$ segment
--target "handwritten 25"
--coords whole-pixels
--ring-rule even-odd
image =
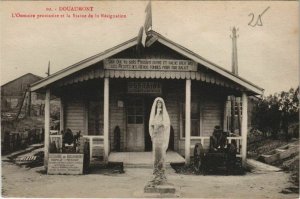
[[[263,26],[262,19],[263,14],[267,13],[266,12],[270,7],[270,6],[266,8],[262,13],[258,15],[257,19],[255,21],[255,15],[252,13],[251,13],[247,16],[252,16],[252,17],[249,23],[248,24],[248,25],[253,27],[258,26]]]

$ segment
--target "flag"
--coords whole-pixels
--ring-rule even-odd
[[[146,31],[142,31],[142,36],[141,40],[142,38],[141,42],[144,47],[146,46],[146,37],[147,39]],[[144,30],[143,26],[142,29],[143,30]]]
[[[145,22],[144,25],[144,29],[146,33],[148,31],[151,26],[152,28],[152,12],[151,5],[151,1],[150,1],[147,6],[145,10],[146,14]]]
[[[144,30],[142,26],[139,31],[137,39],[137,43],[136,50],[138,57],[142,54],[142,51],[143,45],[146,46],[143,44],[143,40],[142,42],[144,31],[142,30]]]
[[[152,28],[152,14],[151,1],[149,1],[145,10],[146,15],[145,19],[144,28],[142,39],[142,43],[145,48],[146,46],[147,32],[151,26],[151,30]]]
[[[143,27],[141,27],[138,34],[138,38],[137,39],[139,45],[142,41],[143,35]]]

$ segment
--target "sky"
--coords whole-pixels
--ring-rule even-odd
[[[298,1],[203,1],[189,1],[185,2],[177,1],[152,1],[152,29],[173,41],[189,49],[210,61],[226,69],[231,70],[232,41],[230,37],[232,26],[238,27],[238,38],[237,42],[239,75],[257,85],[265,89],[265,96],[299,85],[299,30]],[[37,1],[33,2],[29,1],[22,2],[18,1],[1,1],[0,47],[1,85],[29,72],[44,77],[50,60],[52,74],[77,62],[115,46],[136,36],[145,19],[145,9],[148,2],[144,1],[105,1],[101,2],[91,1],[67,1],[61,2]],[[59,11],[59,7],[82,7],[93,7],[93,11]],[[96,18],[102,14],[113,14],[126,15],[126,18]],[[56,14],[65,16],[58,18],[36,18],[37,14]],[[74,18],[72,14],[91,14],[94,18]],[[21,14],[36,14],[35,18],[18,17]],[[260,21],[257,19],[261,15]]]

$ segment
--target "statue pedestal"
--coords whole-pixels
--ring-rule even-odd
[[[165,193],[169,193],[174,194],[175,192],[175,188],[173,184],[169,183],[165,183],[160,185],[156,185],[151,182],[149,182],[144,188],[144,193],[161,193],[161,194]]]

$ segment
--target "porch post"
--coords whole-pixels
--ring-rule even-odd
[[[247,99],[247,95],[246,93],[242,93],[242,122],[241,126],[242,144],[242,159],[243,165],[244,167],[246,163],[247,149],[247,123],[248,119],[247,112],[248,103]]]
[[[227,111],[228,107],[228,98],[227,95],[224,103],[223,121],[223,131],[227,132],[228,131],[227,127],[228,129],[227,123],[228,109]]]
[[[44,131],[44,166],[47,171],[48,165],[48,161],[49,145],[49,141],[50,123],[50,89],[48,89],[46,90],[45,101],[45,114]]]
[[[107,78],[104,78],[104,160],[107,164],[108,161],[109,149],[109,78],[105,77]]]
[[[191,119],[191,81],[192,80],[188,79],[186,81],[186,88],[185,105],[185,163],[188,164],[190,163],[190,143]]]
[[[64,106],[62,96],[60,99],[60,133],[63,129],[64,131]]]

